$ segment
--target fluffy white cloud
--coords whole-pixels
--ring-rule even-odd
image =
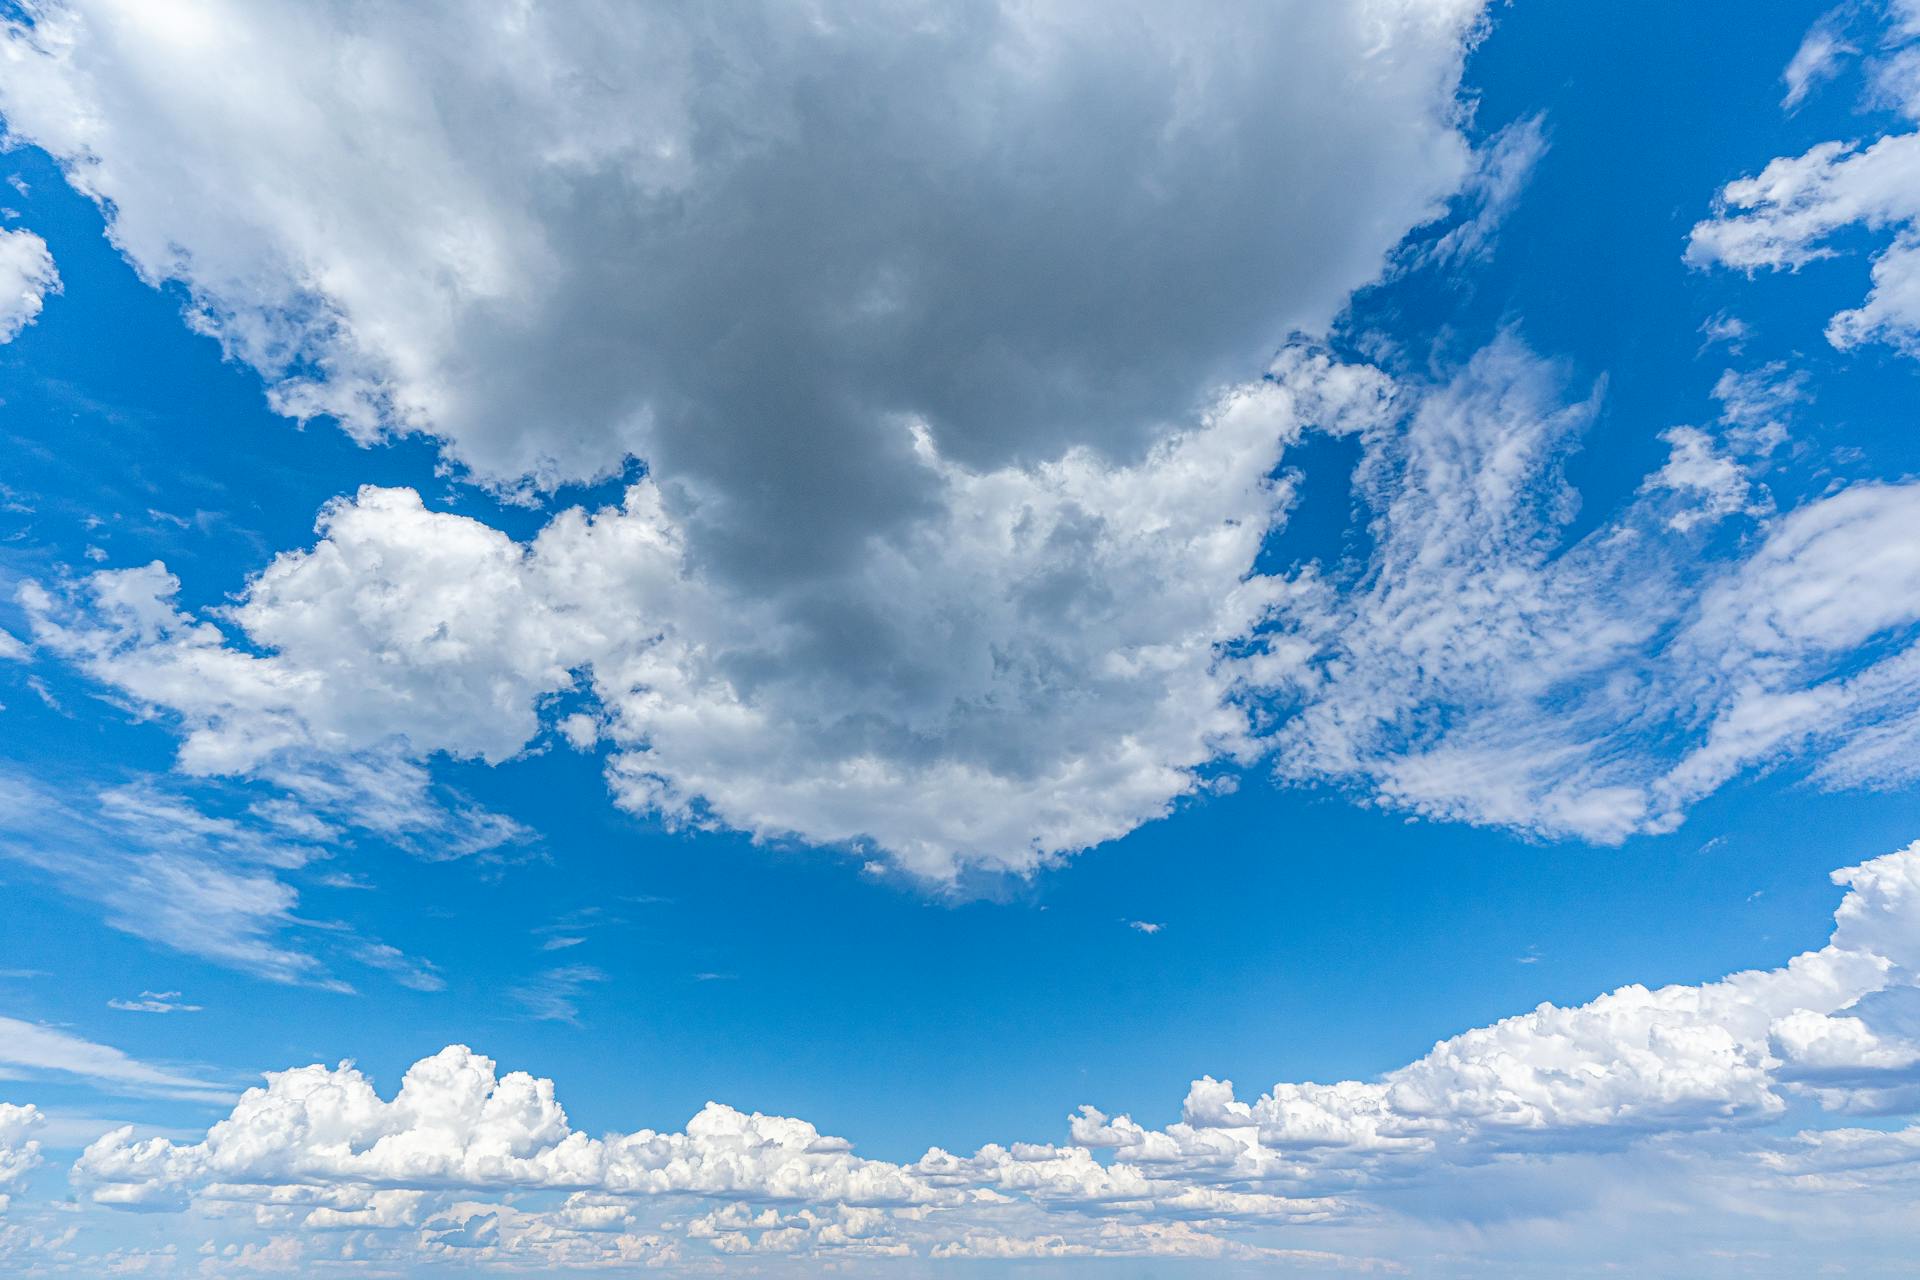
[[[325,509],[313,548],[278,556],[230,609],[188,615],[164,566],[93,574],[78,593],[25,592],[37,642],[183,730],[187,772],[266,777],[324,812],[457,853],[524,835],[508,820],[432,794],[422,762],[437,753],[500,763],[542,739],[599,749],[618,803],[672,821],[881,851],[922,876],[1032,867],[1123,834],[1271,751],[1287,779],[1351,782],[1379,801],[1432,815],[1605,840],[1667,827],[1733,772],[1818,744],[1820,778],[1836,786],[1896,780],[1920,701],[1895,658],[1849,680],[1813,635],[1794,659],[1713,654],[1692,611],[1734,568],[1701,559],[1708,528],[1770,512],[1750,473],[1780,441],[1802,384],[1774,366],[1723,377],[1720,433],[1682,426],[1640,499],[1570,549],[1557,548],[1575,505],[1558,467],[1592,412],[1511,337],[1497,341],[1447,386],[1424,387],[1288,346],[1264,381],[1235,383],[1287,326],[1319,327],[1444,195],[1465,187],[1472,209],[1443,255],[1475,253],[1545,147],[1538,120],[1503,133],[1475,167],[1456,130],[1455,87],[1478,4],[1419,0],[1169,19],[1156,6],[881,16],[835,3],[807,18],[748,6],[729,24],[598,11],[577,23],[431,7],[370,28],[351,7],[234,6],[199,15],[92,0],[49,5],[7,32],[0,104],[16,137],[51,149],[77,185],[110,204],[114,238],[149,278],[185,281],[202,324],[263,373],[288,413],[332,412],[361,436],[423,431],[489,484],[540,486],[647,461],[617,506],[559,511],[531,541],[427,507],[412,490],[368,488]],[[1375,514],[1365,575],[1259,569],[1290,499],[1284,449],[1310,427],[1365,434],[1358,492]],[[1846,198],[1795,195],[1769,178],[1727,197],[1768,211],[1702,226],[1694,252],[1791,266],[1847,220],[1897,220],[1906,140],[1884,140]],[[1780,518],[1762,558],[1867,498],[1849,492]],[[1908,490],[1891,486],[1878,517],[1802,547],[1808,558],[1891,532]],[[1849,591],[1900,595],[1901,572],[1869,552],[1837,559]],[[912,84],[915,108],[872,119],[873,88]]]
[[[1245,767],[1270,755],[1285,779],[1355,783],[1376,801],[1430,815],[1606,841],[1675,825],[1692,803],[1741,771],[1812,750],[1816,776],[1830,786],[1899,782],[1920,722],[1918,571],[1902,531],[1920,514],[1920,485],[1856,485],[1778,516],[1748,473],[1782,436],[1801,383],[1773,365],[1721,378],[1722,435],[1676,427],[1671,459],[1616,516],[1568,547],[1559,543],[1576,503],[1559,470],[1597,401],[1566,401],[1557,370],[1505,336],[1436,388],[1289,347],[1266,380],[1227,392],[1207,416],[1125,467],[1083,449],[1038,466],[972,472],[915,434],[920,465],[939,479],[939,503],[805,608],[832,628],[790,625],[797,600],[744,592],[703,571],[651,478],[632,483],[619,507],[564,510],[524,544],[475,519],[430,510],[414,491],[368,488],[325,509],[314,547],[277,557],[232,605],[200,619],[179,611],[164,567],[95,572],[75,591],[23,590],[36,642],[181,728],[187,772],[261,775],[362,826],[405,831],[451,821],[455,851],[513,836],[511,824],[465,807],[439,819],[419,762],[437,752],[500,763],[552,733],[578,750],[607,743],[606,774],[618,802],[638,811],[826,845],[875,845],[916,874],[949,879],[968,866],[1023,870],[1122,834],[1206,786],[1210,767]],[[1309,428],[1362,435],[1356,490],[1373,511],[1373,552],[1361,571],[1255,569],[1291,497],[1283,450]],[[1711,527],[1737,515],[1763,530],[1742,559],[1708,553]]]
[[[561,514],[531,546],[424,509],[410,493],[368,491],[327,511],[320,546],[270,567],[231,617],[268,655],[225,647],[206,621],[181,616],[160,568],[93,579],[95,621],[42,635],[138,701],[186,720],[185,767],[220,773],[407,748],[500,760],[536,735],[541,701],[587,677],[599,720],[566,719],[570,743],[611,742],[610,780],[624,805],[814,843],[875,842],[921,873],[949,876],[963,861],[1019,869],[1124,833],[1203,785],[1198,770],[1247,750],[1231,647],[1263,619],[1275,585],[1252,570],[1289,490],[1269,477],[1319,401],[1365,394],[1310,359],[1255,380],[1290,332],[1317,332],[1475,172],[1457,87],[1482,0],[1066,5],[738,4],[723,14],[590,9],[563,20],[516,4],[423,6],[375,23],[357,7],[226,4],[192,13],[110,0],[44,3],[1,32],[0,110],[14,141],[45,147],[107,212],[113,240],[148,280],[185,283],[196,324],[261,373],[285,413],[333,415],[361,439],[424,432],[471,478],[525,495],[646,463],[620,508]],[[1531,124],[1492,149],[1473,186],[1489,220],[1510,202],[1539,144]]]
[[[61,292],[61,282],[52,257],[43,239],[34,233],[23,230],[0,230],[0,343],[10,342],[41,313],[46,295]],[[0,653],[7,649],[6,641],[0,641]]]
[[[1668,461],[1646,481],[1646,488],[1677,492],[1692,498],[1667,517],[1668,526],[1680,532],[1736,514],[1764,515],[1769,507],[1757,497],[1748,471],[1739,461],[1720,449],[1710,435],[1694,427],[1676,427],[1663,434],[1662,439],[1671,446]]]
[[[31,1135],[44,1124],[44,1118],[35,1106],[0,1103],[0,1212],[4,1212],[10,1202],[10,1189],[22,1183],[27,1175],[42,1162],[41,1145]]]
[[[1691,263],[1747,270],[1792,270],[1837,253],[1832,242],[1839,233],[1856,226],[1893,239],[1873,258],[1871,291],[1862,306],[1833,315],[1827,327],[1828,340],[1843,349],[1869,342],[1884,342],[1909,355],[1920,355],[1920,200],[1920,134],[1909,132],[1883,136],[1864,146],[1836,141],[1822,143],[1797,157],[1776,157],[1756,176],[1729,183],[1720,194],[1714,216],[1694,227],[1686,256]],[[1880,62],[1875,77],[1877,94],[1909,118],[1920,121],[1920,44],[1920,30],[1897,8],[1887,37],[1897,48]],[[1823,24],[1810,33],[1788,70],[1788,105],[1796,104],[1814,82],[1832,72],[1840,55],[1851,51]]]
[[[194,1144],[113,1132],[89,1147],[74,1168],[75,1183],[98,1204],[246,1209],[260,1225],[301,1234],[371,1229],[393,1250],[462,1251],[476,1263],[684,1260],[738,1254],[814,1257],[1163,1255],[1268,1258],[1274,1229],[1368,1224],[1425,1186],[1521,1165],[1551,1178],[1555,1160],[1593,1157],[1632,1170],[1689,1134],[1774,1178],[1774,1191],[1818,1177],[1914,1178],[1920,1170],[1913,1134],[1816,1129],[1788,1142],[1752,1137],[1800,1095],[1835,1105],[1831,1082],[1843,1076],[1861,1086],[1911,1079],[1917,1050],[1881,1025],[1873,1001],[1920,991],[1920,842],[1834,874],[1846,889],[1829,943],[1772,970],[1745,972],[1698,986],[1626,987],[1578,1007],[1547,1006],[1440,1042],[1423,1058],[1373,1081],[1278,1084],[1254,1101],[1239,1101],[1231,1084],[1203,1077],[1189,1089],[1180,1122],[1155,1130],[1084,1106],[1069,1124],[1069,1143],[990,1145],[967,1157],[935,1149],[910,1164],[865,1159],[803,1121],[708,1105],[680,1131],[587,1136],[571,1127],[549,1081],[510,1071],[459,1045],[414,1064],[390,1101],[350,1064],[275,1072]],[[1354,1262],[1334,1252],[1304,1252],[1291,1261]]]
[[[923,875],[950,876],[963,861],[1016,870],[1124,833],[1202,785],[1197,770],[1218,759],[1250,759],[1254,728],[1235,698],[1275,661],[1252,636],[1289,588],[1253,567],[1291,492],[1274,474],[1284,447],[1310,425],[1352,431],[1385,413],[1391,389],[1381,374],[1290,349],[1267,380],[1228,392],[1195,428],[1174,433],[1129,467],[1080,449],[1044,465],[975,472],[940,454],[923,428],[913,431],[917,464],[935,481],[936,505],[892,539],[873,543],[861,571],[824,591],[775,600],[703,574],[651,478],[633,483],[619,507],[561,512],[527,545],[473,519],[430,511],[411,490],[366,489],[324,511],[315,548],[278,557],[223,617],[250,640],[250,651],[172,605],[177,583],[159,566],[94,573],[76,600],[25,590],[37,640],[145,707],[179,717],[188,772],[310,776],[313,760],[442,752],[500,762],[540,733],[544,702],[579,686],[592,695],[598,721],[567,713],[568,740],[611,742],[608,776],[620,803],[669,817],[824,843],[873,841]]]

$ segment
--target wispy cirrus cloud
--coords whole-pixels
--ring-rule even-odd
[[[11,1079],[75,1078],[107,1093],[227,1103],[234,1095],[233,1089],[194,1075],[140,1061],[115,1048],[86,1039],[55,1027],[0,1015],[0,1073]]]
[[[351,991],[322,955],[387,971],[408,985],[437,990],[432,966],[346,928],[300,916],[298,876],[330,855],[329,846],[313,842],[314,826],[270,805],[264,812],[215,802],[216,797],[179,790],[169,781],[145,779],[109,787],[77,781],[62,786],[9,769],[0,771],[0,857],[31,868],[63,894],[98,905],[110,926],[163,947],[275,982]]]

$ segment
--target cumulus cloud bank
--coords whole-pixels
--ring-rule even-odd
[[[1920,1104],[1920,1044],[1910,1036],[1920,970],[1920,843],[1833,874],[1845,889],[1829,942],[1780,966],[1694,986],[1625,987],[1578,1007],[1547,1005],[1441,1042],[1422,1058],[1372,1081],[1279,1084],[1249,1102],[1210,1076],[1191,1085],[1176,1123],[1156,1129],[1082,1106],[1061,1143],[1007,1143],[960,1156],[937,1148],[906,1164],[866,1158],[802,1120],[749,1113],[711,1102],[681,1130],[590,1136],[571,1127],[550,1083],[456,1045],[413,1065],[390,1100],[351,1064],[274,1072],[196,1143],[111,1132],[86,1149],[72,1172],[91,1203],[161,1209],[245,1209],[298,1256],[325,1256],[349,1230],[362,1261],[464,1257],[471,1266],[686,1262],[736,1254],[823,1258],[1150,1255],[1367,1263],[1316,1247],[1352,1227],[1419,1213],[1421,1190],[1443,1180],[1509,1176],[1517,1163],[1550,1180],[1563,1159],[1576,1159],[1603,1183],[1640,1177],[1653,1162],[1678,1183],[1744,1172],[1776,1197],[1817,1195],[1866,1182],[1898,1190],[1920,1156],[1913,1130],[1819,1128],[1782,1139],[1761,1132],[1797,1101],[1835,1113],[1901,1114]],[[1698,1195],[1728,1232],[1741,1210],[1768,1212],[1765,1196],[1741,1202]],[[1695,1134],[1687,1155],[1668,1140]],[[1846,1201],[1864,1216],[1873,1197]]]

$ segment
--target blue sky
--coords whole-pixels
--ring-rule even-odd
[[[1906,1275],[1920,1156],[1920,853],[1913,800],[1920,727],[1920,462],[1909,417],[1920,377],[1920,13],[1908,5],[1611,7],[1398,0],[1369,9],[1220,3],[1185,19],[1165,6],[737,6],[702,13],[71,3],[13,6],[4,32],[0,397],[0,1272],[30,1274],[669,1274],[1285,1275],[1356,1269],[1431,1275]]]

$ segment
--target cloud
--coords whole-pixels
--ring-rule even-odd
[[[124,1095],[159,1097],[226,1103],[232,1098],[232,1091],[193,1076],[143,1063],[112,1047],[99,1044],[49,1026],[0,1016],[0,1073],[16,1079],[23,1073],[38,1078],[49,1072],[76,1077],[99,1089]]]
[[[1536,114],[1499,129],[1477,152],[1477,166],[1463,186],[1461,195],[1471,211],[1469,216],[1409,259],[1412,264],[1458,266],[1490,255],[1499,228],[1518,201],[1534,171],[1549,149],[1544,117]]]
[[[1139,920],[1131,920],[1127,921],[1129,927],[1144,934],[1153,935],[1162,931],[1165,927],[1162,923]]]
[[[180,1002],[181,991],[156,992],[143,990],[137,998],[112,998],[107,1002],[109,1007],[121,1011],[163,1014],[178,1012],[198,1012],[202,1010],[202,1006]]]
[[[1770,510],[1735,460],[1704,431],[1679,427],[1666,435],[1675,452],[1634,501],[1571,544],[1561,538],[1578,505],[1560,470],[1598,401],[1565,399],[1558,371],[1507,336],[1479,353],[1453,381],[1424,394],[1400,389],[1404,426],[1368,431],[1356,487],[1372,513],[1372,553],[1357,572],[1303,567],[1279,608],[1269,651],[1297,653],[1270,735],[1281,778],[1348,784],[1372,801],[1434,817],[1607,842],[1676,826],[1690,804],[1742,771],[1812,752],[1818,778],[1834,785],[1894,783],[1920,695],[1911,675],[1920,610],[1906,528],[1920,516],[1920,485],[1856,485],[1769,520],[1744,558],[1716,559],[1703,541],[1714,522]],[[1743,422],[1727,429],[1728,447],[1754,449],[1742,408]],[[1777,409],[1793,382],[1776,376],[1770,406]]]
[[[1837,74],[1844,61],[1859,52],[1842,37],[1829,19],[1824,19],[1809,29],[1781,76],[1786,89],[1781,106],[1790,111],[1798,107],[1815,87]]]
[[[371,942],[356,946],[352,951],[353,957],[361,964],[388,973],[399,984],[413,990],[430,993],[445,990],[447,984],[432,962],[408,955],[390,944]]]
[[[10,1202],[10,1190],[22,1183],[27,1175],[41,1163],[41,1144],[30,1135],[43,1126],[44,1118],[37,1108],[0,1102],[0,1212],[5,1212]]]
[[[578,997],[587,985],[607,981],[607,974],[592,965],[574,964],[546,969],[534,978],[511,989],[508,995],[534,1019],[579,1025]]]
[[[842,570],[866,540],[918,512],[930,489],[898,422],[925,419],[946,456],[985,471],[1080,444],[1134,451],[1221,381],[1246,376],[1290,329],[1319,330],[1459,184],[1470,165],[1455,89],[1482,12],[1479,0],[1377,0],[1362,7],[1222,2],[1179,15],[1147,3],[882,7],[838,0],[810,11],[746,2],[720,14],[599,10],[564,21],[514,5],[432,4],[392,23],[334,9],[287,13],[233,2],[195,13],[69,0],[8,26],[1,108],[14,139],[46,148],[108,212],[114,241],[148,279],[186,284],[195,322],[264,375],[284,413],[333,415],[360,438],[423,431],[480,478],[507,485],[609,475],[637,455],[664,478],[700,561],[761,582]]]
[[[393,973],[403,984],[434,990],[432,967],[338,924],[301,918],[295,877],[330,854],[332,828],[284,798],[254,809],[235,809],[232,796],[188,792],[148,778],[117,786],[53,785],[0,768],[0,856],[33,869],[64,894],[98,905],[110,926],[163,947],[278,983],[312,985],[343,992],[352,989],[332,973],[319,952]]]
[[[1789,422],[1795,406],[1811,399],[1806,370],[1790,369],[1784,362],[1776,361],[1748,370],[1726,369],[1712,388],[1712,396],[1721,403],[1720,421],[1727,429],[1728,441],[1740,450],[1765,455],[1787,440]]]
[[[1284,446],[1311,424],[1349,432],[1380,414],[1390,388],[1380,373],[1293,347],[1266,380],[1228,391],[1198,425],[1175,433],[1130,467],[1081,450],[1036,467],[974,472],[941,455],[921,431],[917,463],[937,482],[938,503],[894,541],[874,544],[862,573],[798,604],[741,592],[701,572],[651,478],[631,484],[619,506],[561,511],[527,544],[473,519],[431,511],[412,490],[368,488],[325,509],[314,548],[277,557],[220,617],[250,642],[238,648],[215,623],[182,614],[171,602],[179,584],[161,567],[95,572],[73,593],[23,592],[37,642],[112,687],[143,713],[172,717],[184,735],[180,763],[190,773],[252,772],[294,786],[326,760],[380,760],[380,775],[435,752],[503,762],[531,743],[554,694],[592,694],[617,802],[682,824],[715,824],[821,844],[872,842],[921,875],[950,878],[965,864],[1020,871],[1124,833],[1203,787],[1202,768],[1254,750],[1238,691],[1265,661],[1248,635],[1269,616],[1285,586],[1254,566],[1292,493],[1274,473]],[[369,806],[340,803],[364,825]]]
[[[1698,525],[1711,523],[1730,515],[1764,515],[1771,505],[1756,498],[1749,473],[1737,460],[1720,451],[1709,434],[1692,427],[1676,427],[1662,434],[1662,440],[1671,446],[1667,463],[1645,481],[1645,487],[1684,494],[1693,499],[1667,516],[1667,526],[1684,533]]]
[[[297,841],[284,845],[230,822],[211,819],[190,808],[137,788],[91,794],[78,804],[24,777],[0,775],[0,854],[40,869],[64,891],[99,903],[113,927],[172,948],[281,982],[324,980],[316,958],[282,944],[276,936],[291,923],[297,894],[277,872],[315,854]]]
[[[35,643],[182,733],[181,770],[272,783],[318,815],[449,857],[527,839],[518,824],[432,786],[433,756],[502,763],[556,741],[597,754],[617,804],[665,822],[845,848],[950,884],[972,870],[1025,872],[1126,833],[1266,757],[1287,780],[1349,784],[1376,801],[1432,816],[1605,841],[1672,826],[1713,785],[1815,747],[1822,781],[1846,786],[1894,778],[1913,702],[1897,661],[1845,682],[1825,648],[1735,671],[1703,647],[1689,614],[1735,567],[1702,551],[1715,527],[1746,519],[1772,538],[1863,500],[1843,494],[1778,517],[1752,478],[1804,393],[1796,373],[1770,366],[1726,375],[1719,428],[1671,427],[1671,456],[1634,501],[1573,547],[1558,546],[1576,504],[1559,471],[1599,401],[1565,398],[1556,371],[1508,335],[1438,385],[1334,360],[1302,339],[1251,378],[1292,326],[1315,332],[1448,197],[1467,195],[1475,254],[1546,146],[1539,119],[1513,125],[1473,156],[1458,130],[1457,77],[1478,4],[1385,1],[1165,20],[1157,9],[988,7],[916,26],[835,3],[808,21],[748,6],[737,23],[608,13],[569,27],[428,6],[398,24],[237,6],[200,19],[79,2],[7,30],[1,103],[15,137],[51,149],[77,186],[107,203],[114,240],[150,279],[185,282],[198,323],[262,373],[285,412],[333,414],[360,437],[425,432],[473,479],[522,494],[631,467],[618,500],[557,510],[530,540],[373,485],[324,508],[311,547],[278,555],[230,606],[192,615],[160,563],[24,591]],[[1286,450],[1310,429],[1361,435],[1375,546],[1364,571],[1267,568],[1294,490]],[[1897,218],[1902,140],[1883,140],[1862,194],[1795,195],[1768,178],[1725,199],[1805,212],[1701,224],[1693,251],[1792,266],[1846,221]],[[1875,556],[1845,568],[1852,590],[1898,590],[1898,568]],[[1832,538],[1885,537],[1908,490],[1889,486],[1881,518]],[[870,119],[874,96],[911,83],[914,109]]]
[[[74,1182],[93,1203],[150,1207],[251,1206],[263,1223],[308,1234],[352,1227],[404,1229],[389,1245],[525,1264],[604,1249],[678,1258],[770,1253],[852,1260],[900,1255],[1263,1257],[1277,1225],[1352,1232],[1417,1210],[1424,1189],[1517,1175],[1551,1183],[1568,1160],[1586,1182],[1629,1187],[1650,1168],[1695,1188],[1738,1169],[1763,1182],[1742,1198],[1697,1192],[1726,1232],[1738,1234],[1742,1213],[1768,1214],[1771,1197],[1809,1193],[1809,1182],[1920,1177],[1920,1149],[1911,1132],[1812,1129],[1785,1140],[1767,1135],[1797,1097],[1835,1107],[1834,1079],[1864,1087],[1910,1079],[1919,1048],[1900,1039],[1874,1001],[1920,991],[1920,843],[1834,873],[1845,889],[1829,942],[1774,969],[1743,972],[1696,986],[1627,986],[1578,1007],[1548,1005],[1442,1041],[1420,1059],[1371,1081],[1278,1084],[1250,1102],[1211,1076],[1193,1082],[1177,1122],[1157,1130],[1084,1106],[1070,1120],[1067,1142],[991,1144],[966,1157],[935,1148],[908,1164],[866,1159],[806,1122],[709,1104],[680,1131],[587,1136],[571,1127],[549,1081],[510,1071],[460,1045],[415,1063],[389,1101],[351,1064],[273,1072],[197,1143],[107,1134],[74,1165]],[[1363,1254],[1308,1251],[1295,1261],[1369,1266]],[[565,1195],[548,1209],[520,1194],[534,1190]]]
[[[518,834],[474,808],[431,803],[424,761],[437,753],[504,763],[574,718],[591,718],[616,803],[676,823],[883,852],[912,873],[949,883],[970,869],[1024,872],[1157,819],[1223,771],[1271,760],[1282,779],[1352,785],[1371,800],[1429,816],[1602,841],[1674,827],[1691,804],[1743,770],[1805,755],[1823,784],[1895,783],[1920,711],[1912,645],[1920,611],[1901,529],[1914,518],[1920,485],[1856,485],[1778,515],[1749,473],[1782,436],[1803,380],[1776,365],[1722,376],[1720,431],[1672,428],[1670,459],[1627,505],[1570,546],[1560,540],[1577,504],[1560,471],[1600,401],[1566,396],[1561,371],[1507,334],[1437,386],[1289,346],[1264,382],[1239,388],[1132,468],[1078,452],[1039,467],[977,474],[919,444],[945,495],[903,545],[873,547],[866,572],[819,607],[859,606],[831,654],[775,607],[701,574],[652,480],[632,483],[618,506],[561,511],[525,543],[473,518],[432,511],[413,490],[366,488],[325,508],[312,549],[281,554],[210,619],[181,613],[163,566],[97,572],[56,594],[31,583],[22,593],[38,645],[77,664],[137,710],[176,722],[186,772],[263,777],[340,820],[405,834],[448,821],[456,851]],[[1360,566],[1261,567],[1293,492],[1283,448],[1310,428],[1361,437],[1355,492],[1372,513],[1370,557]],[[1705,540],[1729,519],[1749,520],[1758,539],[1717,554]],[[1731,613],[1771,591],[1774,622],[1745,626]],[[1853,598],[1872,616],[1842,624]]]
[[[1829,342],[1843,350],[1870,342],[1885,342],[1908,356],[1920,355],[1920,238],[1914,233],[1920,201],[1920,133],[1885,134],[1864,146],[1838,141],[1823,142],[1799,156],[1774,158],[1758,175],[1727,184],[1719,195],[1713,216],[1693,227],[1686,257],[1695,267],[1722,266],[1743,270],[1793,270],[1841,252],[1832,243],[1841,232],[1857,226],[1877,235],[1892,233],[1892,242],[1872,257],[1872,288],[1863,306],[1834,314],[1825,330]],[[1880,64],[1877,92],[1911,120],[1920,120],[1920,46],[1899,48]],[[1820,42],[1818,26],[1790,67],[1788,105],[1796,103],[1809,84],[1829,71],[1841,45]],[[1897,45],[1920,36],[1913,24],[1895,22],[1887,37]],[[1797,83],[1791,78],[1797,66],[1807,75]]]
[[[61,293],[61,281],[45,242],[36,234],[23,230],[0,230],[0,343],[10,342],[41,313],[46,295]]]
[[[610,743],[609,778],[621,804],[677,822],[884,849],[923,875],[951,878],[964,864],[1025,870],[1161,817],[1247,736],[1220,648],[1241,640],[1268,603],[1253,564],[1289,493],[1271,475],[1314,404],[1352,394],[1323,360],[1260,375],[1292,332],[1323,333],[1354,289],[1379,278],[1406,231],[1438,215],[1475,167],[1458,90],[1463,57],[1481,30],[1481,0],[1374,0],[1360,7],[1228,0],[1177,16],[1160,4],[901,6],[744,4],[718,15],[598,11],[563,22],[514,4],[421,6],[404,23],[231,4],[193,15],[74,0],[5,26],[0,108],[14,141],[44,147],[105,211],[113,241],[149,281],[184,284],[192,322],[261,374],[283,413],[332,416],[360,439],[430,435],[458,474],[529,501],[570,480],[639,476],[616,507],[560,514],[531,547],[394,490],[368,490],[326,511],[320,545],[270,566],[230,618],[261,651],[226,648],[208,620],[181,616],[159,566],[91,578],[93,621],[42,617],[42,641],[185,727],[187,770],[306,774],[302,760],[449,755],[501,761],[542,733],[542,701],[589,679],[600,716],[568,709],[553,726],[571,746]],[[1479,182],[1495,204],[1520,152],[1505,144]]]

